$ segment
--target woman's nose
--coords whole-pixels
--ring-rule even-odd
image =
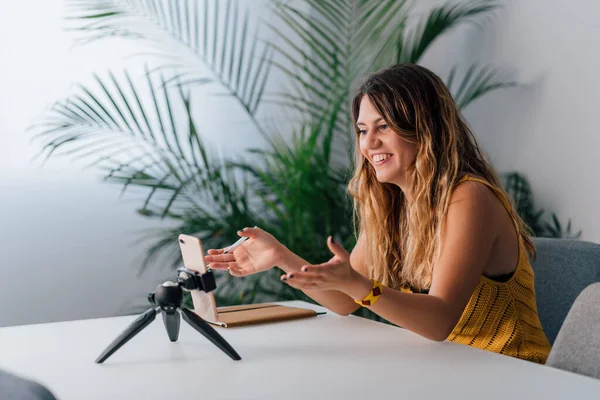
[[[376,148],[380,146],[381,142],[376,133],[377,132],[373,130],[369,130],[366,135],[366,139],[365,141],[368,148]]]

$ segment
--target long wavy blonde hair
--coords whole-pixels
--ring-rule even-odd
[[[450,92],[441,79],[428,69],[414,64],[397,64],[368,77],[358,90],[352,102],[352,115],[356,132],[356,168],[347,188],[354,199],[355,211],[355,222],[360,235],[366,240],[366,263],[371,277],[392,288],[410,287],[419,291],[430,288],[435,259],[438,254],[442,225],[449,206],[452,191],[460,179],[467,174],[477,176],[492,184],[503,193],[500,183],[493,168],[483,155],[470,129],[464,120]],[[407,181],[412,183],[412,194],[411,203],[407,204],[404,194],[396,184],[378,182],[373,166],[359,153],[359,130],[356,125],[361,101],[364,96],[368,97],[374,108],[394,131],[408,141],[417,144],[416,158],[407,170]],[[530,255],[535,255],[535,249],[526,225],[511,205],[509,212],[520,226],[519,232]]]

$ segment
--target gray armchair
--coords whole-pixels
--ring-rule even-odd
[[[600,281],[589,286],[577,297],[564,322],[557,336],[547,361],[545,365],[600,379]]]
[[[56,397],[43,385],[35,381],[4,371],[0,370],[0,399],[21,400],[56,400]]]
[[[594,282],[600,282],[600,244],[578,240],[545,238],[535,237],[534,241],[537,251],[537,258],[531,262],[535,275],[535,282],[538,310],[541,322],[551,344],[553,344],[566,316],[578,295],[587,287]]]

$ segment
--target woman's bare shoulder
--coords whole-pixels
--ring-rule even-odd
[[[505,207],[501,199],[494,186],[490,184],[486,184],[484,179],[473,175],[474,180],[467,179],[460,182],[453,191],[450,198],[450,208],[448,212],[454,215],[453,221],[462,221],[469,215],[476,216],[481,223],[481,228],[485,228],[486,233],[493,237],[497,237],[503,234],[503,230],[505,226],[511,227],[509,223],[507,226],[505,219],[509,216]]]
[[[463,202],[469,202],[484,207],[493,207],[499,202],[499,198],[491,187],[481,181],[485,181],[484,179],[473,175],[469,175],[472,179],[465,179],[458,183],[452,192],[450,199],[450,203]]]

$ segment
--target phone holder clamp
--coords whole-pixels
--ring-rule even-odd
[[[216,283],[214,275],[212,271],[210,270],[203,274],[200,274],[195,271],[188,269],[184,267],[177,268],[178,275],[177,279],[180,286],[185,290],[191,291],[192,290],[200,290],[206,292],[212,291],[216,289]]]

